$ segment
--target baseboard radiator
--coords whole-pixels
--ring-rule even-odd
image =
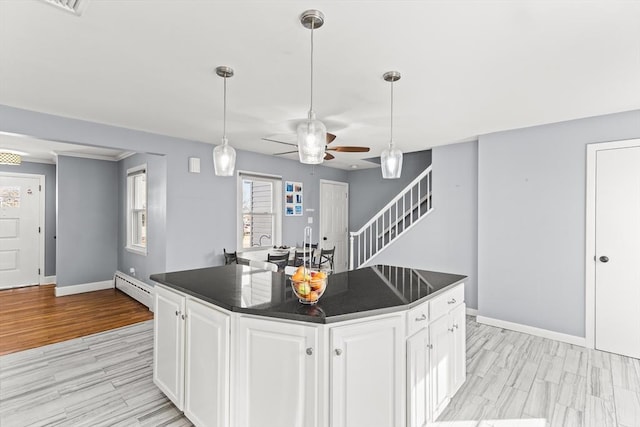
[[[117,270],[114,276],[115,287],[148,307],[153,312],[153,287],[137,279]]]

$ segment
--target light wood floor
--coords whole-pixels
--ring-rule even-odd
[[[4,290],[0,290],[0,355],[37,347],[128,325],[153,318],[153,314],[148,308],[116,289],[111,289],[59,297],[55,298],[55,285],[44,285]]]
[[[545,427],[598,426],[640,427],[640,360],[587,349],[476,323],[474,318],[467,317],[467,380],[435,425],[441,427]],[[192,424],[171,403],[152,382],[153,322],[148,321],[119,329],[0,357],[0,427],[49,426],[187,426]],[[262,427],[274,427],[267,420]]]

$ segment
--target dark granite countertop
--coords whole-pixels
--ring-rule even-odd
[[[305,305],[300,303],[293,293],[288,277],[282,274],[242,265],[231,265],[157,274],[149,277],[154,281],[230,311],[316,323],[329,323],[404,310],[419,304],[442,292],[448,287],[462,282],[467,276],[383,265],[378,265],[330,275],[325,292],[316,305]]]

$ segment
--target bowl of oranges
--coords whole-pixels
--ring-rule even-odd
[[[313,271],[301,265],[290,278],[292,287],[295,294],[301,303],[306,304],[315,304],[326,290],[327,277],[326,273],[322,271]]]

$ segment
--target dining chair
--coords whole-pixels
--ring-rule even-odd
[[[270,262],[265,261],[249,260],[249,266],[252,267],[270,271],[277,272],[279,267],[275,264]]]
[[[232,263],[238,264],[237,252],[226,252],[226,248],[223,248],[224,255],[225,261],[225,265],[234,264]]]
[[[282,272],[287,265],[288,265],[289,259],[289,252],[287,251],[281,254],[271,254],[269,253],[267,257],[267,262],[270,262],[278,266],[278,271]]]
[[[294,258],[289,263],[289,265],[296,267],[302,266],[304,264],[308,264],[309,260],[309,259],[313,259],[313,253],[311,250],[307,251],[297,251],[297,249],[294,253]]]
[[[331,249],[321,249],[318,259],[317,269],[326,271],[333,272],[334,268],[334,260],[335,246]]]

